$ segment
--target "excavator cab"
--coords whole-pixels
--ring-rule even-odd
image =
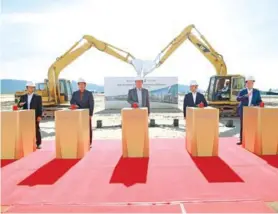
[[[226,116],[224,115],[232,116],[236,116],[236,111],[238,103],[236,99],[237,95],[238,95],[239,91],[245,87],[245,79],[243,76],[239,75],[215,75],[210,78],[210,81],[208,89],[206,94],[207,100],[209,105],[220,109],[221,116]]]
[[[65,104],[69,102],[72,96],[73,90],[72,92],[72,88],[71,81],[64,79],[59,79],[60,92],[59,99],[60,100],[60,104]],[[49,102],[49,96],[48,81],[46,78],[44,82],[36,83],[36,86],[35,93],[41,96],[42,97],[42,101],[44,106],[52,106],[54,105],[53,102]],[[19,91],[15,93],[15,103],[18,103],[21,96],[27,93],[27,91],[25,90],[23,91]]]
[[[60,103],[65,103],[69,102],[72,96],[73,90],[72,92],[72,88],[71,81],[64,79],[59,79],[60,91]]]
[[[72,88],[71,81],[64,79],[59,79],[60,92],[59,97],[59,102],[60,104],[64,104],[69,102],[72,96],[73,90],[72,92]],[[44,83],[42,83],[38,84],[37,89],[37,91],[41,91],[40,90],[44,93],[40,95],[42,96],[44,103],[46,106],[49,99],[49,98],[48,79],[45,79]],[[51,105],[53,105],[52,102],[48,104]],[[45,101],[44,99],[45,97]]]

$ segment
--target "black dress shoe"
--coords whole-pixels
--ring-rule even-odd
[[[238,142],[237,145],[242,145],[242,142]]]
[[[41,145],[39,145],[38,144],[37,149],[41,149]]]

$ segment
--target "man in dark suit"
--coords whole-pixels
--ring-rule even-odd
[[[77,107],[75,108],[84,109],[89,109],[89,122],[90,140],[90,146],[91,148],[92,140],[92,127],[91,120],[93,115],[94,109],[94,98],[92,92],[86,90],[86,82],[84,79],[80,78],[79,78],[78,82],[78,86],[79,90],[74,92],[73,93],[70,103],[71,105],[75,105]]]
[[[207,102],[203,94],[197,92],[198,86],[197,82],[194,80],[193,79],[190,83],[190,90],[191,92],[185,95],[184,100],[183,108],[184,118],[186,118],[186,108],[189,107],[196,107],[200,104],[202,103],[204,107],[207,107]]]
[[[147,107],[148,109],[148,115],[150,112],[150,106],[149,95],[149,91],[141,86],[143,86],[143,78],[139,77],[136,77],[135,82],[136,87],[132,89],[129,90],[128,94],[128,98],[127,100],[131,107]]]
[[[236,100],[240,102],[238,110],[239,110],[240,120],[240,141],[236,144],[241,145],[242,143],[242,136],[243,118],[243,110],[244,106],[259,106],[262,101],[261,97],[260,92],[259,90],[253,88],[255,80],[256,79],[252,76],[250,76],[246,78],[246,88],[241,90],[238,95]]]
[[[26,86],[27,90],[27,94],[24,95],[20,97],[20,102],[19,100],[18,106],[23,108],[24,109],[34,109],[35,111],[35,115],[36,121],[35,125],[36,131],[36,141],[37,149],[41,149],[41,136],[39,124],[42,118],[42,100],[41,96],[34,93],[35,87],[36,87],[35,83],[31,82],[27,82]]]

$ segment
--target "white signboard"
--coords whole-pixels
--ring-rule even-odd
[[[178,77],[146,77],[143,84],[143,87],[149,90],[150,104],[151,108],[178,108]],[[127,101],[127,97],[129,89],[135,88],[135,82],[134,77],[105,77],[104,82],[105,104],[105,109],[120,109],[126,107],[130,107],[130,105]]]

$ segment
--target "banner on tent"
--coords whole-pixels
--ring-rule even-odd
[[[149,90],[149,95],[151,108],[178,108],[178,77],[146,77],[144,80],[143,87]],[[105,104],[105,109],[120,109],[126,107],[130,107],[127,101],[127,97],[129,89],[131,89],[135,87],[134,77],[105,77],[104,82]]]

